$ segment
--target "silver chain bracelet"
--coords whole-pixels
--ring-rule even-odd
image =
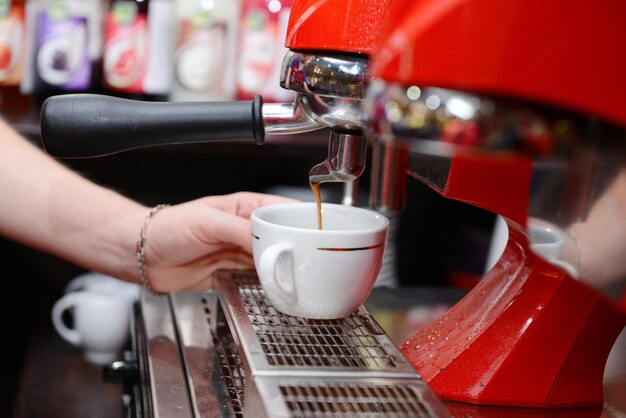
[[[151,220],[156,214],[160,210],[171,205],[165,204],[159,204],[151,209],[147,216],[145,218],[140,233],[139,239],[137,243],[137,248],[136,257],[140,275],[140,279],[143,285],[150,294],[157,296],[161,296],[165,293],[155,292],[149,281],[146,268],[146,260],[145,243],[147,236],[147,228]]]

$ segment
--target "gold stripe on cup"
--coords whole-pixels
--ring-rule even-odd
[[[317,248],[317,250],[326,251],[355,251],[368,250],[378,248],[384,245],[384,242],[375,245],[364,247],[345,248],[337,247],[321,247]]]

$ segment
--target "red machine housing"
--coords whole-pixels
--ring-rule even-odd
[[[530,0],[501,1],[495,0],[428,0],[422,1],[400,0],[393,3],[384,43],[371,66],[372,75],[387,81],[409,85],[434,86],[465,91],[526,99],[569,109],[588,115],[597,117],[626,127],[626,108],[623,101],[626,96],[626,54],[622,54],[622,47],[626,41],[626,2],[606,1],[602,3]]]
[[[371,75],[386,81],[410,85],[438,87],[528,100],[568,109],[626,127],[626,106],[621,102],[626,95],[626,55],[619,50],[626,38],[626,3],[610,1],[572,5],[569,1],[515,0],[396,0],[393,4],[388,0],[305,0],[293,2],[285,45],[292,50],[319,50],[372,55]],[[437,322],[419,332],[403,344],[403,351],[433,390],[444,399],[480,404],[549,408],[602,405],[602,374],[611,346],[626,323],[624,307],[531,253],[525,229],[527,214],[530,163],[522,158],[512,165],[502,161],[479,161],[460,155],[455,158],[443,195],[504,215],[509,226],[509,240],[501,259],[470,293]],[[489,189],[483,181],[507,183]]]
[[[367,54],[372,54],[377,48],[382,36],[384,25],[388,17],[391,0],[345,0],[339,1],[317,0],[294,1],[288,24],[285,46],[292,50],[318,50]]]
[[[624,307],[536,256],[529,250],[525,227],[530,174],[524,175],[524,164],[514,164],[506,170],[496,161],[475,162],[456,154],[443,195],[485,208],[505,216],[509,229],[508,243],[500,260],[470,293],[434,324],[420,331],[403,344],[402,350],[435,392],[444,399],[479,404],[553,408],[603,405],[602,378],[607,358],[615,340],[626,324]],[[503,2],[496,0],[399,0],[393,5],[385,37],[370,68],[373,76],[392,83],[438,87],[541,103],[596,117],[626,128],[626,107],[622,102],[626,94],[626,55],[616,52],[626,39],[626,3],[606,1],[601,4],[573,4],[563,0],[547,3],[540,0],[519,0]],[[506,183],[505,187],[490,189],[494,178]],[[509,201],[493,190],[508,191]],[[520,169],[521,177],[513,175]]]

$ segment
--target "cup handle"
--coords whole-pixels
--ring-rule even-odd
[[[65,295],[54,304],[52,311],[52,321],[54,327],[61,337],[70,343],[78,347],[82,344],[82,337],[76,330],[68,327],[65,323],[62,318],[64,311],[84,300],[84,294],[79,292],[77,293],[70,293]]]
[[[89,281],[94,279],[90,277],[78,277],[69,282],[66,287],[64,291],[65,294],[70,293],[85,288]]]
[[[295,292],[293,268],[293,255],[291,246],[286,243],[280,243],[269,246],[262,254],[259,265],[259,276],[263,286],[267,289],[275,294],[286,303],[292,304],[297,301],[297,295]]]

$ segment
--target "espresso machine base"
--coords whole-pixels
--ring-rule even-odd
[[[156,297],[144,291],[135,309],[133,319],[133,350],[126,355],[135,358],[139,375],[134,384],[126,385],[130,415],[138,417],[306,417],[449,417],[449,411],[428,387],[364,306],[348,317],[334,320],[314,320],[285,315],[275,310],[267,300],[254,271],[223,270],[215,273],[211,290],[198,293],[174,293],[164,297]]]

